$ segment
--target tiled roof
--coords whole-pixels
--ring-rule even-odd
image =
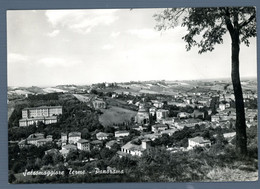
[[[211,141],[203,139],[203,137],[200,137],[198,136],[196,137],[188,139],[190,140],[200,144],[203,143],[207,143]]]

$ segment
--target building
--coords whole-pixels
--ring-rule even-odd
[[[124,137],[129,135],[129,131],[117,131],[115,132],[115,136],[116,138],[120,137]]]
[[[142,106],[143,107],[139,107],[139,109],[135,118],[135,121],[140,124],[148,124],[149,122],[149,114],[147,110]]]
[[[81,139],[77,141],[77,149],[84,151],[90,151],[91,149],[90,142],[89,141],[84,139]]]
[[[94,150],[95,149],[101,149],[102,145],[103,147],[103,142],[99,140],[94,140],[90,142],[90,143]]]
[[[38,147],[44,145],[48,142],[52,142],[52,138],[49,137],[47,138],[44,137],[44,134],[40,133],[35,133],[30,135],[29,135],[26,140],[27,142],[27,144],[31,144],[36,146]]]
[[[177,115],[178,118],[187,118],[191,115],[189,113],[183,112],[179,112]]]
[[[19,126],[22,127],[28,126],[36,124],[36,125],[40,122],[42,122],[47,125],[49,124],[56,123],[57,123],[57,116],[62,114],[62,106],[39,106],[41,107],[28,108],[24,108],[22,111],[22,119],[19,120]]]
[[[155,107],[151,107],[149,110],[149,114],[153,116],[157,113],[156,112],[157,108]]]
[[[142,145],[137,145],[132,143],[132,141],[131,141],[127,143],[121,147],[121,153],[118,154],[121,156],[126,155],[128,154],[134,156],[141,156],[145,150],[149,149],[150,147],[150,140],[148,139],[144,139],[141,144]]]
[[[59,153],[59,150],[57,149],[53,148],[45,151],[45,155],[49,154],[50,155],[54,155]]]
[[[39,106],[41,107],[28,108],[24,108],[22,111],[22,118],[31,118],[44,117],[48,117],[60,115],[62,114],[62,106]]]
[[[211,144],[210,140],[206,140],[202,137],[198,136],[197,137],[191,138],[188,139],[188,149],[192,149],[196,147],[202,147],[211,146]]]
[[[112,140],[108,142],[107,142],[105,146],[107,147],[105,148],[111,149],[113,145],[114,145],[118,143],[116,140]]]
[[[95,101],[94,99],[92,103],[93,105],[94,109],[105,109],[106,107],[106,102],[104,100],[100,99],[95,99]]]
[[[61,133],[61,142],[63,143],[67,143],[68,141],[68,137],[66,133]]]
[[[168,118],[169,112],[168,110],[160,109],[159,108],[156,112],[156,120],[159,121],[163,119]]]
[[[68,136],[68,140],[69,144],[76,144],[81,138],[81,133],[79,132],[70,132]]]
[[[162,119],[161,118],[160,123],[164,124],[173,125],[174,123],[174,118],[173,117],[169,117],[167,118]]]
[[[177,131],[179,130],[175,128],[176,129],[169,129],[161,131],[160,135],[161,133],[161,135],[166,134],[170,136],[171,136]]]
[[[155,101],[151,101],[153,102],[153,106],[155,106],[157,108],[162,108],[164,104],[164,103],[159,101],[153,100]]]
[[[49,125],[47,124],[57,123],[58,119],[57,121],[57,116],[52,116],[50,117],[45,117],[29,118],[23,118],[19,120],[19,125],[20,127],[24,127],[32,125],[36,124],[34,125],[36,125],[40,122],[45,123],[43,124]]]
[[[108,139],[109,135],[108,133],[100,132],[96,134],[96,138],[99,140],[104,140]]]
[[[167,129],[168,129],[168,126],[163,124],[155,124],[157,125],[152,125],[151,130],[153,131],[151,132],[158,133]]]

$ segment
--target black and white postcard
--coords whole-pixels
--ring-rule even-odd
[[[7,10],[7,17],[8,135],[8,178],[10,184],[45,183],[116,183],[135,182],[139,183],[164,182],[215,182],[258,181],[257,111],[257,68],[256,7],[231,7],[191,8],[107,9],[27,10]]]

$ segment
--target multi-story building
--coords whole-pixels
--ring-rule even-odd
[[[20,127],[24,127],[36,124],[36,125],[40,122],[42,122],[47,125],[49,124],[56,123],[57,123],[58,119],[57,120],[57,116],[51,116],[49,117],[44,117],[28,118],[23,118],[19,120],[19,125]]]
[[[151,130],[153,131],[151,132],[158,133],[167,129],[168,129],[168,126],[163,124],[155,124],[157,125],[152,125]]]
[[[93,101],[93,107],[96,109],[105,109],[106,107],[106,102],[103,100],[101,99],[97,99]]]
[[[84,139],[81,139],[77,141],[77,149],[84,151],[90,151],[90,142],[89,141]]]
[[[81,138],[81,133],[79,132],[70,132],[68,136],[68,140],[69,144],[76,144]]]
[[[164,119],[168,117],[169,113],[169,111],[168,110],[160,109],[156,111],[156,120],[159,121],[162,119]]]
[[[23,109],[22,112],[22,118],[32,118],[43,117],[47,117],[56,116],[62,114],[62,106],[39,106],[41,107],[27,108]]]
[[[41,107],[28,108],[24,108],[22,111],[22,119],[19,120],[19,126],[22,127],[28,126],[32,125],[37,124],[40,122],[42,122],[47,125],[48,124],[57,123],[57,116],[62,114],[62,106],[39,106]]]

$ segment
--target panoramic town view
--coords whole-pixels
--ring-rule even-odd
[[[256,52],[255,9],[251,7],[234,8],[154,9],[108,10],[66,10],[8,11],[7,17],[8,29],[8,149],[9,183],[17,184],[26,183],[97,183],[120,182],[203,182],[254,181],[258,180],[258,159],[257,132],[258,128]],[[239,54],[231,44],[236,44],[236,24],[239,24],[240,34],[237,45],[241,42],[239,62],[232,58]],[[198,43],[192,39],[206,28],[210,28],[203,37],[205,41]],[[172,18],[181,19],[186,27],[173,26]],[[222,11],[230,16],[218,25],[222,17],[216,14]],[[205,13],[211,19],[204,19]],[[250,35],[243,32],[251,30]],[[215,25],[210,22],[215,19]]]

